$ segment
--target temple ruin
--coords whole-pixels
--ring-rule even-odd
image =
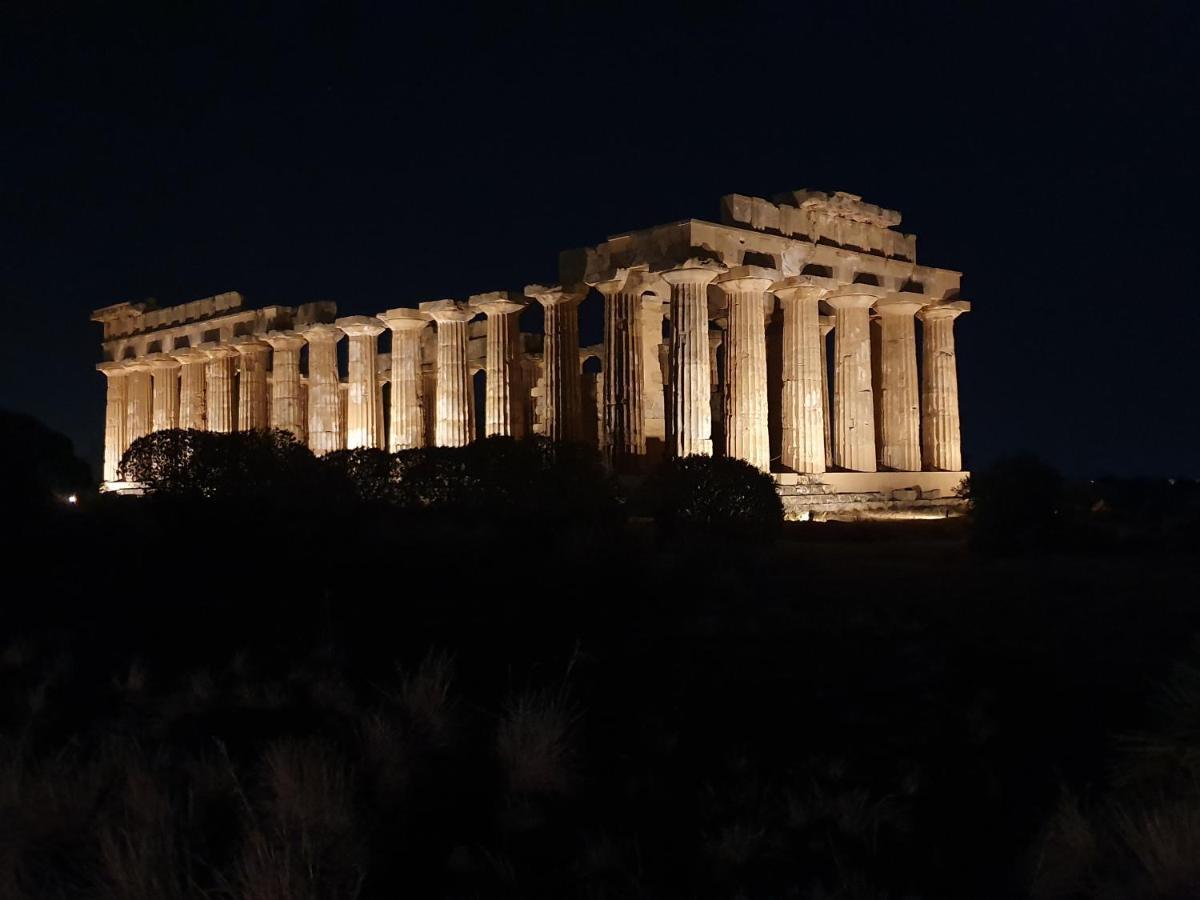
[[[636,475],[666,455],[719,454],[740,458],[773,475],[789,518],[944,515],[959,508],[952,492],[963,478],[954,322],[971,305],[959,297],[960,272],[917,264],[914,236],[898,232],[901,216],[849,194],[801,190],[768,200],[735,194],[722,198],[720,222],[691,219],[614,236],[595,246],[560,253],[559,283],[423,303],[341,318],[331,301],[249,309],[236,291],[159,310],[125,302],[96,310],[91,318],[103,325],[103,361],[96,367],[107,376],[104,487],[121,490],[117,469],[125,449],[142,434],[174,427],[224,431],[272,428],[290,431],[319,455],[343,448],[459,446],[483,436],[537,434],[595,445],[618,474]],[[604,338],[600,346],[580,347],[579,312],[595,291],[603,305]],[[521,312],[532,302],[543,308],[542,334],[520,331]],[[476,374],[482,372],[482,412],[476,416]]]

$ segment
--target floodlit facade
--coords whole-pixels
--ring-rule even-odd
[[[928,516],[952,514],[961,504],[952,495],[963,476],[954,321],[971,306],[959,297],[960,272],[917,264],[914,236],[897,231],[901,216],[849,194],[796,191],[770,201],[736,194],[723,197],[720,221],[687,220],[615,236],[596,246],[560,253],[560,283],[425,302],[376,314],[340,317],[331,301],[251,309],[233,292],[161,310],[123,302],[92,313],[103,326],[103,373],[108,377],[104,477],[107,488],[117,488],[120,457],[136,437],[174,427],[227,431],[270,427],[291,431],[317,454],[361,446],[391,449],[463,445],[482,436],[538,434],[596,445],[617,473],[635,475],[666,455],[717,454],[740,458],[773,475],[789,517]],[[589,301],[603,304],[604,341],[595,347],[579,346],[579,307]],[[542,334],[521,332],[521,314],[533,302],[542,307]]]

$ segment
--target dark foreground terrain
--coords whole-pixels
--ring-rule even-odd
[[[405,516],[367,501],[318,505],[111,496],[34,517],[7,543],[0,671],[0,895],[6,898],[695,897],[1187,897],[1200,888],[1200,572],[1188,547],[1069,548],[1001,558],[971,550],[963,520],[866,525],[802,524],[758,544],[698,533],[669,537],[644,518],[611,527]]]

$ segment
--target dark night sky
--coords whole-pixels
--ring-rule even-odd
[[[4,350],[0,357],[0,406],[29,412],[70,436],[94,464],[101,454],[104,378],[92,369],[100,348],[91,308],[154,296],[163,305],[239,289],[252,305],[335,299],[343,315],[555,279],[558,250],[601,241],[609,234],[688,217],[715,218],[722,193],[771,194],[802,187],[849,191],[904,213],[903,230],[917,233],[920,262],[964,271],[963,296],[976,305],[958,329],[966,462],[975,467],[1012,450],[1032,449],[1071,474],[1200,474],[1195,363],[1200,193],[1197,189],[1200,16],[1192,5],[1069,3],[1020,10],[1010,4],[841,4],[827,9],[802,3],[651,6],[608,3],[539,9],[458,4],[246,3],[233,13],[204,2],[145,5],[5,4],[0,32],[0,246]],[[599,300],[593,296],[583,327],[585,341],[599,339]]]

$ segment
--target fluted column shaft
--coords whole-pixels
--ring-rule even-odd
[[[434,440],[437,446],[457,447],[468,444],[472,439],[471,397],[472,385],[468,359],[468,323],[475,314],[474,310],[463,309],[457,305],[439,307],[438,303],[451,303],[451,301],[441,301],[430,304],[422,304],[422,309],[428,311],[437,324],[437,350],[436,413]]]
[[[209,357],[206,372],[207,431],[227,433],[235,430],[236,410],[234,402],[235,371],[237,352],[232,347],[218,345],[202,348]]]
[[[643,435],[648,459],[654,458],[665,450],[667,430],[665,398],[660,350],[662,343],[662,328],[664,316],[664,303],[660,297],[652,294],[642,296],[641,314],[643,387],[642,392],[643,420]]]
[[[663,277],[670,285],[671,341],[670,345],[671,397],[669,415],[671,448],[675,456],[712,455],[711,386],[708,327],[707,287],[718,274],[718,269],[684,267],[662,273]]]
[[[471,299],[471,307],[486,313],[485,408],[485,436],[515,436],[516,400],[521,381],[518,346],[519,314],[526,304],[522,301],[507,299],[501,291],[488,295],[479,295]]]
[[[637,276],[598,283],[594,285],[604,298],[604,338],[602,432],[601,441],[608,460],[617,471],[626,471],[636,468],[646,451],[644,403],[642,293],[638,288]]]
[[[429,316],[414,309],[393,309],[379,316],[392,331],[389,449],[393,452],[404,449],[413,449],[425,446],[421,352],[422,335],[429,322]]]
[[[924,308],[917,314],[923,325],[922,457],[925,468],[944,471],[962,471],[961,439],[954,327],[955,317],[970,309],[967,303],[959,301]]]
[[[337,320],[337,324],[349,337],[347,402],[346,445],[348,449],[371,448],[376,447],[379,433],[377,399],[377,338],[385,326],[374,317],[356,316]]]
[[[152,429],[153,394],[152,379],[149,367],[145,362],[139,361],[128,366],[126,426],[126,448],[139,438],[150,433]]]
[[[578,330],[578,306],[584,295],[559,288],[528,292],[543,305],[545,336],[543,350],[545,372],[544,379],[544,433],[553,440],[574,442],[582,440],[581,395]]]
[[[267,377],[270,346],[259,339],[239,340],[235,345],[239,353],[238,410],[237,429],[244,431],[265,429],[269,427]]]
[[[126,420],[128,399],[127,386],[127,371],[122,363],[114,362],[100,363],[97,367],[106,377],[105,438],[103,480],[107,482],[116,481],[119,476],[119,468],[122,455],[127,447],[126,432]]]
[[[825,357],[819,311],[819,300],[827,292],[823,286],[807,283],[800,276],[784,280],[773,288],[783,311],[782,355],[781,462],[785,467],[800,473],[823,473],[826,469],[826,433],[827,407],[826,380],[823,374]]]
[[[874,420],[874,401],[872,389],[869,310],[876,298],[876,294],[850,286],[826,295],[825,302],[835,310],[835,316],[834,455],[836,465],[849,471],[872,472],[877,471]]]
[[[770,455],[769,443],[765,319],[766,292],[774,279],[757,273],[757,267],[740,267],[719,277],[715,282],[728,298],[728,325],[725,337],[725,402],[724,417],[725,455],[745,461],[763,471],[769,471]]]
[[[879,317],[881,358],[879,365],[879,463],[883,468],[901,471],[921,471],[920,425],[920,398],[918,388],[916,336],[914,315],[920,307],[920,303],[900,298],[887,298],[875,304]]]
[[[270,425],[272,429],[291,432],[302,444],[307,438],[307,426],[301,386],[300,355],[305,341],[299,334],[287,332],[272,332],[264,338],[272,347],[270,401]]]
[[[178,424],[179,402],[179,363],[171,357],[158,357],[150,362],[153,388],[153,396],[152,431],[158,431],[176,428]]]
[[[179,348],[171,354],[180,364],[178,428],[202,430],[206,427],[206,376],[207,358],[202,351],[192,348]]]
[[[824,437],[824,457],[826,470],[833,466],[832,439],[832,431],[829,382],[828,353],[827,347],[828,341],[828,335],[835,327],[834,318],[830,316],[819,316],[820,341],[821,400]]]
[[[345,448],[340,409],[340,382],[338,367],[337,344],[345,334],[333,324],[314,325],[303,333],[309,347],[308,370],[308,446],[318,456]]]

